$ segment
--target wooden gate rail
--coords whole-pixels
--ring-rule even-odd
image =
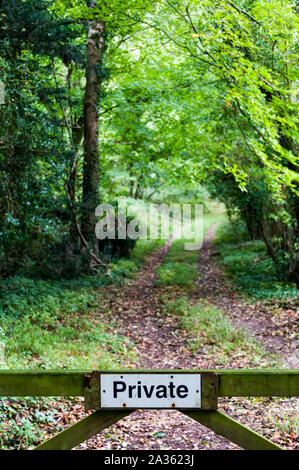
[[[218,378],[218,397],[299,397],[299,370],[253,370],[192,370],[192,373],[214,372]],[[7,397],[29,396],[42,397],[82,397],[85,393],[85,377],[93,371],[8,371],[2,370],[0,374],[0,396]],[[279,446],[219,411],[183,410],[185,414],[241,447],[247,450],[282,450]],[[36,447],[37,450],[69,450],[131,413],[133,410],[98,410]],[[168,373],[185,372],[172,370]],[[146,372],[142,370],[133,372]]]

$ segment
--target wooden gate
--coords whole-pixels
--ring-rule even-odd
[[[0,371],[0,396],[9,397],[25,397],[29,396],[40,397],[84,397],[90,403],[91,394],[97,394],[97,382],[92,384],[93,373],[89,371],[23,371]],[[217,397],[299,397],[299,370],[234,370],[194,370],[185,372],[202,374],[213,372],[217,377],[218,386]],[[223,413],[216,410],[182,410],[178,409],[193,419],[246,450],[282,450],[279,446]],[[70,450],[131,413],[133,410],[105,410],[101,409],[95,411],[73,425],[38,446],[33,450]],[[135,374],[148,372],[153,374],[159,371],[134,371]],[[185,371],[160,371],[166,374]],[[132,373],[132,371],[113,372],[115,373]],[[98,408],[95,403],[94,409]]]

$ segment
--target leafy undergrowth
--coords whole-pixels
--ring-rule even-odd
[[[4,294],[1,298],[1,324],[2,340],[5,344],[5,355],[2,359],[1,369],[56,369],[60,368],[75,369],[114,369],[122,366],[125,357],[134,359],[133,344],[126,338],[110,332],[96,317],[96,310],[102,298],[99,292],[82,280],[83,286],[66,286],[61,283],[52,283],[21,278],[15,278],[4,286],[2,282],[1,288]],[[6,398],[2,396],[0,406],[0,449],[24,449],[32,447],[42,441],[49,429],[57,432],[72,421],[66,418],[75,405],[68,400],[33,398]]]
[[[289,284],[279,280],[275,268],[273,261],[267,253],[265,245],[263,241],[259,240],[250,241],[246,240],[246,233],[243,228],[237,221],[233,224],[221,226],[218,230],[216,244],[221,256],[221,263],[224,267],[225,271],[235,287],[240,291],[250,298],[267,300],[270,299],[293,299],[299,297],[299,291],[294,284]]]
[[[131,345],[126,339],[107,331],[106,327],[96,319],[95,312],[101,302],[101,288],[111,283],[120,284],[125,278],[134,277],[140,268],[142,263],[148,254],[159,246],[159,241],[149,242],[140,241],[136,246],[128,259],[122,259],[111,265],[110,276],[100,275],[93,277],[74,280],[50,281],[31,279],[23,277],[15,277],[2,280],[0,284],[0,341],[4,354],[1,358],[0,368],[4,369],[21,368],[65,368],[69,369],[80,368],[98,368],[105,369],[112,368],[119,364],[122,357],[131,353]]]
[[[113,283],[118,285],[126,278],[134,277],[149,253],[156,250],[163,242],[158,240],[153,242],[139,241],[128,259],[122,259],[111,265],[111,273],[109,277],[102,275],[74,280],[52,281],[39,280],[22,277],[15,277],[0,281],[0,369],[66,369],[103,370],[120,368],[128,361],[134,362],[135,355],[132,342],[125,337],[113,333],[96,313],[102,301],[101,287]],[[49,430],[58,432],[71,422],[77,414],[77,408],[82,410],[80,403],[67,400],[48,399],[28,397],[20,398],[2,398],[0,404],[0,449],[26,449],[38,444],[49,434]]]
[[[40,281],[17,277],[1,283],[0,319],[2,344],[5,348],[5,355],[2,361],[1,368],[63,368],[98,367],[107,368],[112,367],[115,360],[115,354],[120,355],[130,349],[130,345],[123,339],[107,332],[102,324],[95,322],[91,315],[101,301],[100,291],[92,287],[82,280],[83,286],[54,282]]]
[[[32,448],[43,440],[48,432],[49,428],[54,432],[58,433],[62,430],[65,424],[71,422],[72,414],[65,410],[72,408],[74,411],[78,406],[74,400],[62,400],[46,398],[36,398],[32,397],[22,398],[17,398],[4,398],[0,403],[0,446],[1,450],[22,450]]]

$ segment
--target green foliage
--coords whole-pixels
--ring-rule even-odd
[[[298,200],[296,195],[289,195],[288,200],[280,204],[274,201],[264,179],[264,174],[260,171],[255,171],[247,185],[246,191],[242,191],[232,176],[223,174],[218,171],[212,171],[207,186],[212,196],[225,203],[230,220],[235,216],[240,217],[246,225],[247,235],[252,239],[263,239],[266,245],[267,251],[275,267],[277,277],[285,281],[297,281],[298,258],[297,245],[298,230],[297,209]],[[288,207],[288,214],[284,211]]]
[[[129,258],[124,258],[110,264],[110,272],[108,277],[104,272],[92,276],[66,280],[45,280],[16,276],[5,279],[0,281],[0,342],[5,348],[5,361],[0,363],[1,368],[24,368],[28,367],[47,368],[53,368],[60,367],[72,369],[80,368],[101,369],[109,369],[117,367],[125,357],[130,357],[132,353],[132,345],[126,339],[111,332],[99,316],[99,321],[95,321],[94,316],[101,305],[102,295],[100,289],[111,283],[119,284],[126,278],[135,277],[146,257],[164,242],[160,240],[154,240],[150,242],[139,240]]]
[[[210,159],[208,163],[210,167],[215,163],[227,173],[232,173],[238,182],[245,186],[247,177],[258,161],[266,174],[265,178],[271,190],[282,197],[282,183],[292,187],[297,180],[298,163],[291,142],[295,138],[297,131],[293,118],[297,122],[296,103],[290,100],[290,87],[293,83],[297,73],[296,54],[296,33],[298,22],[294,2],[288,0],[282,5],[274,1],[254,1],[249,3],[244,0],[236,2],[214,2],[210,0],[192,2],[187,8],[182,2],[162,2],[163,8],[159,12],[160,19],[154,18],[167,37],[183,50],[188,52],[193,61],[193,70],[207,83],[212,85],[205,87],[201,96],[209,100],[209,109],[204,108],[203,116],[211,116],[201,126],[206,132],[202,140],[207,145],[203,153]],[[290,67],[286,66],[290,60]]]
[[[21,450],[27,450],[35,446],[46,438],[47,431],[50,429],[60,432],[63,428],[60,412],[67,405],[71,406],[72,402],[59,399],[54,400],[47,398],[23,397],[13,398],[3,398],[0,404],[0,446],[2,450],[16,449]]]
[[[24,367],[53,368],[57,367],[76,368],[114,368],[122,354],[130,354],[130,344],[123,338],[108,332],[107,327],[100,322],[95,322],[90,315],[100,306],[101,296],[95,288],[108,281],[93,278],[74,283],[41,281],[15,277],[1,282],[0,322],[2,333],[2,340],[5,344],[5,361],[1,367]]]
[[[227,220],[222,222],[217,229],[215,243],[218,245],[226,245],[235,243],[239,243],[247,241],[249,237],[247,229],[244,221],[237,217],[233,217],[231,220]],[[262,243],[263,248],[264,250],[264,246]]]
[[[26,1],[9,1],[1,2],[0,17],[0,50],[2,59],[0,65],[0,74],[5,86],[5,102],[0,107],[0,181],[0,232],[1,242],[0,246],[1,274],[7,275],[15,272],[24,261],[32,260],[36,263],[44,256],[48,247],[60,240],[67,231],[65,224],[68,218],[65,212],[65,201],[62,201],[64,172],[70,156],[64,147],[61,137],[61,120],[57,109],[59,101],[64,98],[64,90],[57,87],[53,78],[53,64],[56,59],[62,64],[72,60],[74,64],[82,62],[82,48],[76,41],[81,32],[79,27],[75,29],[48,11],[49,1]]]
[[[210,179],[213,192],[220,200],[228,204],[230,210],[239,211],[246,222],[253,238],[263,237],[278,272],[283,279],[299,283],[298,230],[298,153],[296,147],[298,136],[298,113],[296,107],[298,64],[296,60],[297,48],[298,15],[294,1],[287,1],[282,4],[269,0],[248,2],[244,0],[233,2],[194,1],[187,6],[179,0],[174,2],[161,1],[161,9],[148,20],[164,39],[173,46],[175,72],[167,74],[177,83],[174,117],[180,125],[176,127],[184,130],[185,142],[185,153],[189,153],[192,169],[201,178],[206,181]],[[190,55],[188,63],[178,57],[179,53]],[[180,133],[177,129],[175,148],[179,149]],[[200,102],[204,104],[200,108],[195,104]]]
[[[158,191],[151,199],[154,203],[158,203],[160,204],[164,203],[169,204],[177,203],[181,204],[203,204],[205,207],[210,195],[204,186],[185,183],[185,180],[170,186],[166,186]]]
[[[99,129],[101,173],[99,190],[102,202],[112,202],[119,194],[161,203],[205,203],[204,230],[225,218],[221,208],[209,202],[203,182],[212,196],[225,204],[233,226],[222,231],[218,244],[224,266],[234,285],[247,296],[266,299],[298,297],[299,267],[298,152],[295,145],[298,134],[298,112],[296,108],[298,15],[295,1],[241,0],[230,1],[194,0],[187,5],[181,0],[88,2],[81,0],[7,0],[0,3],[0,77],[5,87],[5,102],[0,111],[0,342],[5,344],[5,360],[0,367],[22,367],[113,368],[122,363],[123,357],[132,354],[132,345],[123,338],[112,333],[101,317],[96,322],[92,316],[102,301],[99,289],[111,282],[120,283],[126,277],[134,277],[147,255],[162,244],[162,240],[112,242],[100,247],[100,256],[112,261],[108,277],[102,271],[92,272],[89,253],[77,232],[85,209],[81,201],[84,176],[83,153],[83,109],[87,20],[103,20],[107,25],[105,64],[96,71],[101,77],[100,124]],[[183,297],[168,307],[181,316],[183,327],[192,332],[194,349],[209,347],[212,354],[223,351],[219,364],[225,364],[226,352],[242,349],[259,357],[263,354],[242,332],[235,331],[220,311],[203,302],[190,308]],[[197,277],[197,253],[183,251],[184,240],[176,240],[157,274],[156,285],[191,290]],[[10,427],[19,448],[34,442],[33,419],[55,427],[55,417],[44,417],[42,403],[34,418],[24,417],[16,424],[19,409],[13,400],[7,405],[11,415],[1,429],[4,433],[3,447],[11,445],[7,434]]]
[[[286,298],[296,298],[299,294],[295,284],[282,282],[277,274],[276,268],[270,256],[268,254],[264,242],[259,240],[252,241],[248,241],[248,234],[244,227],[235,221],[228,225],[223,226],[218,230],[217,245],[221,255],[221,262],[236,288],[249,297],[259,299]]]
[[[130,278],[135,276],[134,275],[138,272],[140,266],[136,262],[129,259],[122,259],[118,262],[110,265],[112,270],[113,275],[117,278],[121,279],[124,277]]]
[[[204,199],[204,193],[197,187],[200,181],[207,182],[212,194],[227,204],[229,212],[239,212],[253,238],[264,237],[269,252],[282,278],[298,281],[298,161],[296,147],[298,116],[296,105],[297,50],[296,35],[298,20],[294,3],[287,0],[282,5],[273,0],[224,2],[195,1],[186,6],[181,0],[152,2],[114,0],[109,3],[76,0],[36,1],[38,0],[1,2],[0,19],[1,78],[5,83],[6,101],[0,108],[2,131],[0,138],[0,173],[3,183],[0,190],[1,243],[0,248],[1,270],[4,275],[12,274],[29,261],[28,269],[38,268],[46,275],[41,264],[56,266],[63,260],[55,276],[76,276],[81,272],[89,273],[84,259],[79,258],[83,242],[78,240],[74,210],[79,221],[85,210],[81,203],[84,174],[82,144],[82,111],[85,59],[86,19],[104,20],[107,28],[105,70],[102,80],[100,109],[101,199],[106,202],[121,194],[166,201],[169,186],[177,186],[170,198],[184,202]],[[70,175],[76,165],[74,181]]]

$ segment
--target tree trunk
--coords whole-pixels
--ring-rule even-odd
[[[83,173],[83,210],[81,230],[85,238],[94,250],[96,248],[95,225],[96,221],[95,214],[95,210],[99,202],[99,159],[98,136],[98,127],[99,115],[98,110],[102,80],[102,71],[105,43],[105,23],[98,20],[96,21],[89,21],[88,28],[87,53],[86,80],[84,103],[84,150]]]

